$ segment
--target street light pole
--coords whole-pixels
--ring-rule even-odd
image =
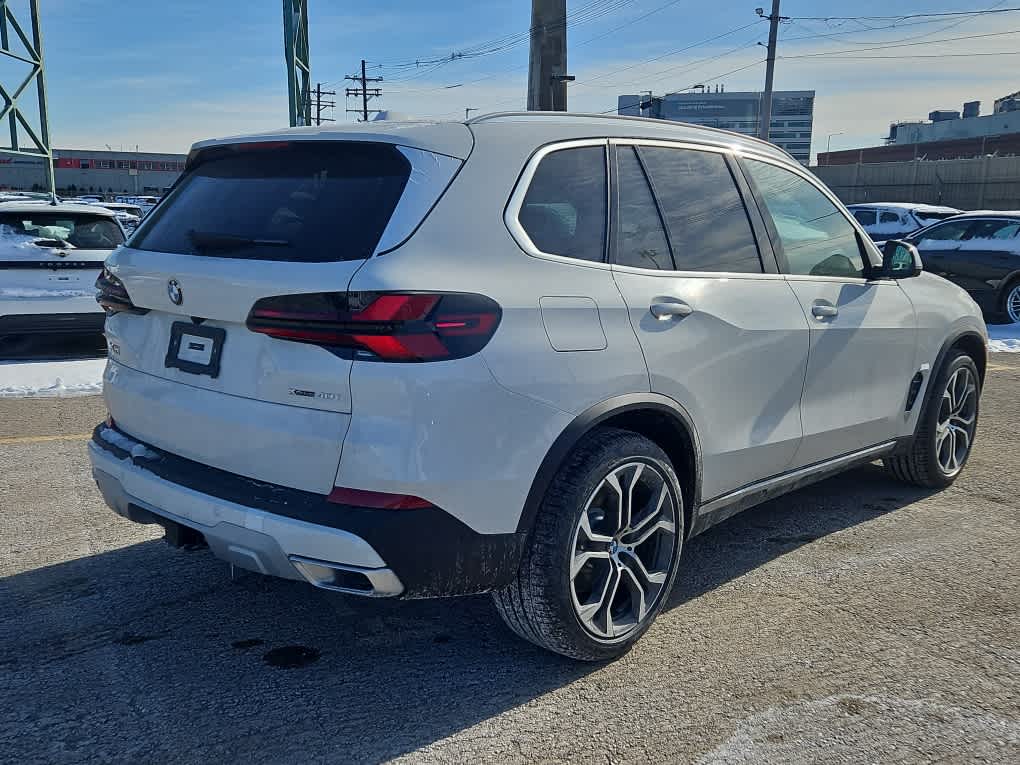
[[[829,134],[827,138],[826,149],[826,165],[830,164],[830,159],[829,155],[831,151],[831,139],[836,136],[843,135],[845,134],[845,131],[842,131],[830,134]]]

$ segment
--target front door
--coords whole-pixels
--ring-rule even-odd
[[[820,186],[805,176],[770,162],[745,159],[742,163],[770,220],[780,262],[810,326],[810,351],[801,407],[804,438],[791,467],[805,466],[886,442],[898,434],[910,383],[918,369],[916,355],[916,324],[912,304],[894,280],[869,280],[872,267],[863,240],[846,215]]]
[[[808,346],[808,326],[796,298],[778,270],[758,212],[753,226],[725,154],[720,151],[622,143],[616,146],[613,262],[614,276],[625,301],[648,366],[651,390],[676,400],[689,412],[698,430],[702,454],[702,500],[707,501],[748,484],[784,472],[797,450],[801,439],[799,404],[804,381]],[[759,254],[758,237],[765,241]]]

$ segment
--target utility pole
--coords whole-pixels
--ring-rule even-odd
[[[336,106],[335,101],[329,100],[324,101],[322,96],[336,96],[335,91],[323,91],[321,88],[322,84],[317,82],[315,90],[315,96],[312,120],[313,120],[315,125],[321,125],[322,122],[331,122],[335,120],[329,118],[325,118],[321,116],[323,108],[333,108]]]
[[[311,124],[310,109],[310,75],[308,31],[307,0],[283,0],[284,43],[288,82],[289,116],[291,126],[302,126]]]
[[[367,88],[369,82],[383,82],[383,77],[368,78],[366,72],[366,60],[361,60],[360,74],[348,75],[343,79],[361,83],[359,88],[347,88],[345,92],[347,98],[360,97],[362,101],[361,109],[346,109],[350,113],[361,113],[361,121],[367,122],[369,112],[376,112],[380,110],[369,110],[368,105],[369,98],[382,96],[382,88]]]
[[[529,71],[527,109],[531,111],[567,111],[567,83],[575,78],[567,74],[567,21],[566,0],[532,0],[532,13],[530,33]]]
[[[780,16],[780,0],[772,0],[772,8],[771,13],[767,18],[770,23],[770,28],[768,44],[765,90],[763,95],[760,113],[759,136],[762,140],[769,141],[772,110],[774,75],[776,56],[778,29],[779,23],[788,18]],[[765,18],[762,7],[755,10],[759,16]]]

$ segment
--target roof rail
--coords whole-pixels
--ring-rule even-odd
[[[548,118],[557,117],[572,117],[607,120],[612,121],[624,121],[654,124],[660,127],[667,127],[673,125],[729,135],[737,135],[747,141],[765,145],[774,151],[793,158],[788,152],[777,145],[754,136],[718,128],[679,121],[625,115],[573,112],[544,111],[507,111],[483,114],[466,120],[464,124],[470,125],[514,117]]]

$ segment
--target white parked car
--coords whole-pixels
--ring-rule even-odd
[[[646,119],[534,113],[491,115],[460,123],[374,123],[288,130],[199,143],[180,182],[124,247],[111,254],[99,283],[110,353],[103,386],[109,414],[88,445],[94,476],[107,503],[126,519],[163,525],[172,544],[203,544],[233,565],[362,596],[415,598],[491,592],[504,619],[518,635],[567,656],[593,661],[618,656],[637,640],[667,603],[686,540],[736,512],[856,465],[880,459],[903,481],[935,489],[950,485],[963,471],[975,436],[988,337],[979,310],[963,289],[922,271],[917,250],[897,241],[880,250],[824,184],[776,146],[723,131]]]
[[[882,241],[903,238],[920,229],[959,214],[960,210],[950,207],[909,203],[876,203],[872,204],[859,204],[847,206],[850,211],[874,241]]]
[[[113,211],[129,236],[137,227],[144,215],[142,207],[137,204],[122,202],[110,202],[108,203],[102,203],[101,206]]]
[[[60,334],[102,333],[105,313],[96,303],[94,285],[104,260],[113,249],[125,241],[125,234],[113,211],[97,206],[65,203],[47,204],[38,201],[0,202],[0,355],[17,351],[27,345],[33,335]]]

